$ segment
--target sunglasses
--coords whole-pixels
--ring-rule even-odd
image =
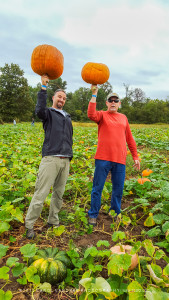
[[[120,101],[117,99],[110,99],[112,98],[108,99],[108,102],[111,103],[113,102],[118,103]]]

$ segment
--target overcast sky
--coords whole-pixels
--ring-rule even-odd
[[[152,99],[166,99],[169,94],[169,1],[165,0],[50,0],[0,0],[0,67],[13,63],[18,64],[24,72],[24,76],[28,79],[28,84],[34,87],[40,81],[40,77],[32,71],[30,63],[32,51],[36,46],[44,44],[53,45],[61,51],[64,57],[64,70],[62,75],[62,79],[67,81],[67,92],[73,92],[80,87],[91,87],[81,79],[81,70],[85,63],[90,62],[104,63],[109,67],[110,73],[109,81],[113,87],[113,91],[118,93],[121,98],[125,96],[124,84],[129,85],[131,89],[140,88],[145,92],[146,96]]]

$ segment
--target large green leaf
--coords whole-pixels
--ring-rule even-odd
[[[98,294],[98,293],[103,295],[107,297],[111,297],[111,288],[108,282],[102,277],[97,277],[99,278],[84,278],[79,281],[79,285],[80,284],[85,288],[88,295],[93,294]],[[112,297],[111,299],[113,299]]]
[[[12,209],[11,211],[11,215],[16,218],[16,219],[22,223],[24,223],[23,218],[23,212],[21,212],[21,211],[18,206],[16,209]]]
[[[120,231],[115,231],[112,236],[112,240],[115,242],[119,240],[122,240],[126,238],[126,236],[124,232]]]
[[[110,260],[107,266],[109,275],[110,274],[118,274],[116,275],[122,276],[123,271],[127,271],[129,268],[131,264],[131,255],[127,254],[113,254],[110,258]]]
[[[145,248],[148,254],[152,257],[155,251],[155,247],[152,242],[151,240],[145,240],[144,242],[143,240],[143,245]]]
[[[159,226],[157,226],[148,231],[147,232],[146,234],[150,237],[155,237],[160,235],[161,233],[161,228],[160,230]]]
[[[0,234],[4,232],[9,230],[10,226],[10,224],[6,222],[1,222],[0,220]]]
[[[7,251],[9,247],[10,246],[5,246],[1,244],[0,245],[0,259],[4,256],[5,256]]]
[[[40,278],[38,274],[37,276],[37,269],[33,266],[31,266],[27,268],[25,273],[26,275],[27,280],[30,282],[34,283],[35,284],[39,284],[40,282]]]
[[[4,266],[0,268],[0,279],[6,280],[9,279],[9,274],[7,274],[9,271],[10,270],[9,267],[5,266]]]
[[[164,233],[168,230],[169,230],[169,221],[165,222],[162,226],[162,229]]]
[[[154,220],[156,224],[161,224],[165,222],[165,220],[169,220],[169,216],[168,216],[165,214],[155,214],[153,217]]]
[[[5,292],[2,290],[0,290],[0,299],[3,300],[11,300],[13,296],[11,291],[7,291]]]
[[[29,258],[34,256],[37,250],[36,245],[37,244],[27,244],[25,245],[20,248],[20,252],[22,253],[25,258]]]
[[[18,277],[18,276],[22,275],[26,268],[24,264],[22,263],[15,263],[17,264],[13,267],[12,272],[12,273],[14,277]]]
[[[45,283],[39,285],[38,288],[42,291],[46,293],[51,294],[52,291],[51,284],[47,282],[43,282]]]
[[[137,281],[133,281],[128,285],[127,289],[128,289],[129,296],[129,300],[143,300],[145,299],[144,296],[145,293],[143,288],[141,286]]]
[[[163,270],[163,275],[169,276],[169,263]]]
[[[148,300],[168,300],[169,298],[169,293],[165,292],[163,292],[160,288],[156,288],[151,286],[152,287],[148,287],[148,289],[146,291],[145,298]]]

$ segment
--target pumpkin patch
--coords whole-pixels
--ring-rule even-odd
[[[58,78],[62,75],[64,66],[64,58],[62,54],[56,47],[49,45],[43,44],[45,45],[40,45],[35,48],[32,53],[31,60],[31,66],[33,71],[41,76],[45,74],[47,74],[50,80],[53,80]]]
[[[11,124],[1,125],[1,153],[0,157],[1,189],[0,233],[1,237],[0,251],[1,265],[0,271],[1,277],[0,299],[20,299],[29,300],[38,298],[42,300],[51,299],[83,299],[87,298],[112,299],[125,298],[141,299],[147,295],[151,297],[165,299],[169,293],[168,281],[169,271],[168,267],[169,241],[169,231],[168,166],[169,156],[166,150],[168,141],[168,126],[136,127],[139,125],[131,125],[137,144],[142,144],[139,150],[142,158],[141,173],[133,169],[133,159],[131,155],[127,155],[126,176],[122,205],[123,209],[120,220],[116,221],[113,215],[109,216],[111,186],[112,186],[110,175],[103,191],[103,197],[100,215],[98,219],[98,226],[94,229],[88,226],[88,217],[86,211],[88,206],[91,187],[91,178],[93,174],[93,159],[97,145],[97,125],[83,123],[74,123],[74,158],[64,196],[64,205],[60,214],[60,224],[64,224],[57,228],[47,229],[45,223],[49,208],[50,197],[46,199],[44,210],[35,227],[37,234],[35,240],[29,243],[24,237],[25,230],[24,223],[24,215],[32,196],[36,180],[36,174],[41,157],[40,151],[44,133],[41,122],[36,122],[34,127],[27,123],[18,123],[16,128]],[[151,184],[139,184],[137,181],[143,170],[149,167],[154,171],[151,175]],[[120,245],[132,245],[132,252],[124,251],[120,254],[113,254],[110,250],[111,246]],[[138,258],[138,265],[132,271],[131,257],[135,253]],[[105,294],[106,282],[112,287],[111,294]],[[96,288],[103,293],[99,295],[94,294]],[[141,177],[145,180],[149,182],[150,177]],[[83,279],[84,285],[79,286]],[[87,292],[95,290],[93,294]],[[62,249],[67,253],[63,255]],[[145,145],[145,134],[147,138]],[[151,294],[150,285],[153,290]],[[55,283],[58,279],[61,282]],[[47,246],[49,250],[44,249]],[[11,292],[11,298],[8,297]]]

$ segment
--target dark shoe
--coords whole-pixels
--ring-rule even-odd
[[[118,223],[121,221],[121,213],[117,215],[117,213],[114,217],[114,215],[111,215],[111,210],[108,214],[111,218],[113,222]]]
[[[36,235],[35,234],[33,227],[32,229],[27,229],[26,236],[26,238],[30,239],[34,239]]]
[[[56,225],[54,224],[47,223],[47,225],[48,229],[52,228],[51,229],[54,227],[59,227],[59,224]]]
[[[89,218],[88,224],[91,225],[96,226],[97,222],[95,221],[98,219],[94,218]]]
[[[53,224],[47,223],[47,228],[53,228]]]

